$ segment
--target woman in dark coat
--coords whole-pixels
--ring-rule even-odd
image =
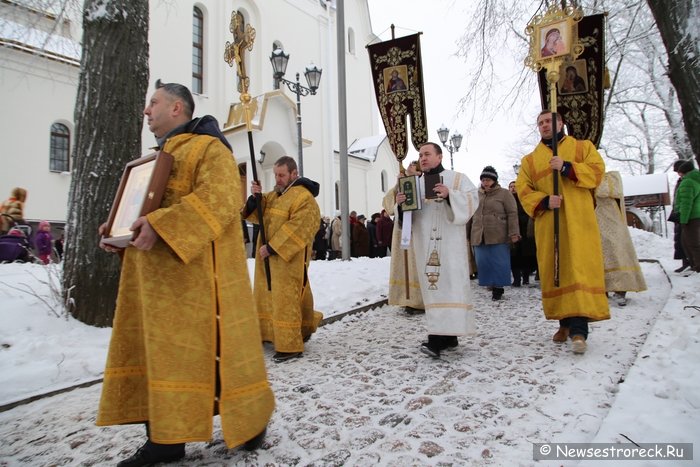
[[[529,277],[536,268],[536,251],[532,219],[527,215],[520,202],[515,189],[515,181],[509,183],[509,190],[515,199],[518,213],[518,220],[521,239],[512,245],[511,252],[511,269],[513,277],[513,286],[518,287],[529,284]]]
[[[483,170],[480,177],[481,183],[479,190],[479,205],[471,220],[470,242],[474,249],[478,272],[479,286],[491,287],[493,300],[500,300],[504,293],[504,287],[511,284],[510,248],[512,244],[520,240],[516,203],[511,193],[498,185],[498,174],[492,166],[486,166]]]
[[[318,260],[325,260],[326,258],[328,247],[328,243],[326,238],[327,226],[322,217],[320,221],[320,225],[318,230],[315,236],[312,247],[315,254],[313,259]]]
[[[353,256],[358,257],[369,256],[370,241],[369,237],[369,233],[364,223],[366,219],[365,215],[360,215],[352,227],[353,231],[352,238],[352,246]]]

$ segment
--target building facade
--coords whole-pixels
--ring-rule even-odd
[[[237,110],[240,99],[236,69],[224,61],[225,43],[235,41],[229,29],[233,13],[237,11],[256,32],[252,50],[244,54],[250,94],[256,106],[253,131],[258,176],[266,190],[274,187],[273,164],[280,155],[288,155],[298,159],[298,142],[296,96],[283,82],[277,90],[269,57],[275,48],[281,47],[290,57],[284,78],[295,83],[298,72],[305,87],[304,71],[310,62],[323,70],[317,94],[301,97],[302,135],[304,175],[322,184],[318,201],[323,214],[332,215],[339,207],[339,156],[337,36],[337,14],[335,2],[319,0],[179,0],[175,2],[150,2],[150,73],[148,94],[153,92],[155,80],[184,83],[193,91],[197,115],[214,115],[231,143],[247,189],[252,171],[245,123]],[[65,221],[71,173],[70,153],[74,136],[73,111],[78,82],[80,51],[80,10],[50,11],[35,9],[31,0],[4,0],[0,5],[0,93],[5,109],[0,115],[0,132],[3,142],[0,178],[0,196],[7,196],[14,186],[23,186],[29,193],[26,210],[27,219],[47,219],[59,223]],[[379,210],[385,190],[393,184],[399,167],[385,138],[377,135],[378,119],[365,45],[374,39],[366,0],[345,0],[345,52],[349,167],[348,180],[350,209],[368,215]],[[143,155],[155,141],[145,124],[142,135]]]

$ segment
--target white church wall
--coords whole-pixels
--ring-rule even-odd
[[[283,45],[290,58],[285,78],[294,81],[298,71],[302,85],[306,85],[304,69],[312,61],[324,70],[317,95],[302,97],[302,130],[304,141],[304,175],[321,183],[321,193],[317,199],[323,212],[334,212],[334,183],[339,179],[339,165],[334,154],[338,149],[338,88],[336,42],[336,12],[325,8],[316,0],[179,0],[175,2],[150,2],[149,51],[150,72],[149,85],[144,100],[153,92],[156,79],[184,84],[190,87],[192,83],[192,10],[196,5],[204,13],[204,85],[202,93],[195,95],[196,115],[212,114],[223,126],[231,104],[239,101],[235,71],[223,59],[226,40],[234,41],[229,29],[231,11],[239,8],[256,31],[255,44],[246,61],[250,78],[250,95],[257,96],[273,89],[272,69],[269,59],[275,40]],[[0,47],[0,96],[5,107],[11,111],[2,113],[3,165],[9,168],[0,172],[0,196],[7,196],[12,187],[22,185],[29,189],[28,216],[65,221],[70,176],[49,172],[49,138],[51,122],[64,122],[74,133],[73,114],[79,69]],[[376,114],[367,53],[365,46],[371,36],[366,0],[345,1],[346,28],[352,28],[355,40],[353,53],[346,52],[348,142],[376,133]],[[361,162],[365,165],[352,166],[350,180],[363,180],[350,186],[351,205],[358,204],[363,207],[381,203],[379,165]],[[268,123],[282,136],[255,138],[256,150],[269,141],[279,144],[289,156],[297,157],[295,110],[285,109]],[[247,137],[232,140],[238,162],[249,159]],[[154,137],[144,124],[142,135],[143,155],[155,144]],[[284,86],[282,91],[294,102],[297,97]],[[71,23],[75,41],[80,31],[76,24]],[[262,169],[266,177],[272,168],[264,164]]]
[[[36,56],[0,46],[0,100],[4,109],[0,114],[1,165],[0,176],[0,195],[3,200],[9,196],[11,189],[18,186],[29,190],[24,216],[29,220],[65,221],[70,178],[68,174],[49,171],[51,125],[59,122],[67,126],[71,133],[71,148],[74,134],[73,113],[79,68],[54,61],[44,60]]]

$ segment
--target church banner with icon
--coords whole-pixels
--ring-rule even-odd
[[[410,120],[411,140],[416,150],[427,141],[427,125],[423,84],[419,33],[367,46],[370,57],[370,63],[377,101],[384,126],[393,152],[397,160],[401,161],[407,156],[407,116]]]
[[[578,22],[578,33],[580,43],[584,46],[584,50],[576,60],[563,63],[560,68],[557,86],[557,112],[561,114],[567,126],[568,133],[578,139],[589,139],[598,148],[602,134],[603,126],[604,52],[605,45],[604,40],[605,14],[598,14],[584,17]],[[541,100],[543,109],[550,109],[550,98],[546,70],[542,69],[538,74],[538,78]]]

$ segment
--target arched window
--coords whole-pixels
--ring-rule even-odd
[[[382,170],[381,175],[381,189],[383,193],[386,193],[387,191],[387,172],[384,170]]]
[[[59,123],[55,123],[51,125],[50,144],[50,171],[55,172],[68,172],[70,168],[69,166],[70,146],[70,132],[67,126]]]
[[[355,34],[353,29],[352,28],[348,28],[348,35],[347,39],[348,43],[348,52],[353,55],[355,55]]]
[[[203,93],[203,87],[204,33],[204,18],[202,12],[199,8],[195,7],[193,9],[192,57],[192,92],[200,94]]]

